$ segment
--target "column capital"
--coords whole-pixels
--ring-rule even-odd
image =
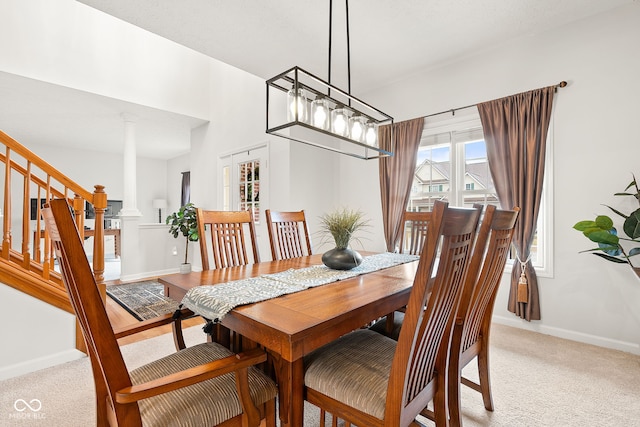
[[[120,115],[124,122],[129,122],[133,123],[137,122],[138,118],[138,116],[132,113],[126,112],[122,112]]]

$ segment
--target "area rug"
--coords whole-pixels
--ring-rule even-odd
[[[162,315],[173,312],[178,308],[179,303],[164,295],[164,286],[156,281],[144,281],[135,283],[116,285],[108,285],[106,291],[108,295],[121,306],[139,320],[145,320]]]

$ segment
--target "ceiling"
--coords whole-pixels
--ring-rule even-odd
[[[351,60],[351,93],[358,97],[396,81],[492,48],[512,39],[533,35],[639,0],[353,0],[349,3]],[[327,78],[329,23],[328,1],[313,0],[77,0],[85,4],[265,79],[296,65],[322,78]],[[121,151],[122,147],[111,142],[122,138],[122,121],[114,119],[116,111],[130,111],[140,117],[137,128],[139,156],[167,159],[188,151],[190,147],[177,145],[172,136],[199,125],[201,121],[11,75],[0,73],[0,130],[9,122],[16,138],[23,136],[39,142],[46,131],[48,143],[108,151]],[[332,83],[345,89],[347,76],[344,2],[335,1],[333,14]]]
[[[350,0],[349,5],[352,93],[356,96],[419,72],[501,44],[508,40],[542,32],[634,1],[632,0],[363,0]],[[266,79],[296,65],[322,78],[327,78],[329,1],[325,0],[109,0],[78,0],[83,3],[212,57]],[[333,61],[332,84],[346,77],[345,2],[336,0],[333,4]]]

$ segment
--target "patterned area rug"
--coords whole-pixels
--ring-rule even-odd
[[[145,320],[162,315],[173,312],[178,308],[179,303],[170,298],[164,296],[164,286],[156,281],[144,281],[134,283],[118,285],[108,285],[106,291],[108,295],[121,306],[139,320]]]

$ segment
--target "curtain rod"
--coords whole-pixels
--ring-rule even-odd
[[[455,111],[456,111],[473,107],[477,106],[477,104],[472,104],[467,106],[446,110],[444,111],[423,116],[423,118],[426,118],[435,116],[447,113],[452,113],[450,114],[455,115]],[[559,84],[555,85],[556,92],[558,88],[563,88],[567,86],[567,82],[562,80]]]

